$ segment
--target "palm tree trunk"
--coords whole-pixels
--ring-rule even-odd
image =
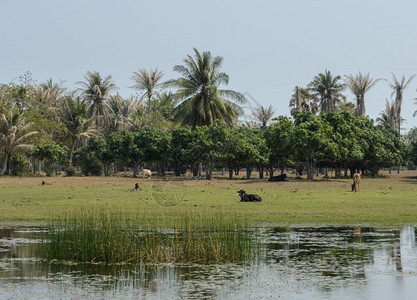
[[[401,140],[401,117],[400,115],[401,111],[401,107],[399,107],[398,112],[398,133]],[[397,174],[401,173],[400,172],[400,163],[397,168]]]
[[[147,113],[150,114],[151,110],[151,99],[152,95],[148,93],[148,102]]]
[[[297,85],[295,88],[295,106],[297,111],[300,111],[301,105],[301,103],[299,95],[299,89]]]
[[[314,161],[307,159],[306,161],[307,177],[308,180],[312,180],[314,176]]]
[[[246,170],[246,175],[247,179],[250,179],[251,175],[252,169],[251,167],[247,167]]]
[[[73,155],[73,154],[75,150],[75,142],[73,142],[73,144],[69,154],[69,167],[72,167]]]
[[[207,161],[206,172],[205,177],[207,180],[211,180],[212,178],[212,172],[214,167],[214,163],[210,161],[208,163]]]
[[[262,179],[264,178],[264,168],[265,167],[261,166],[258,168],[259,172],[259,178]]]
[[[133,164],[133,178],[137,178],[138,172],[138,165],[140,165],[136,162],[134,163]]]
[[[229,170],[229,179],[233,179],[233,175],[234,171],[232,167],[230,167]]]
[[[274,174],[274,169],[272,165],[270,165],[267,171],[270,179],[272,179]]]
[[[7,169],[8,163],[8,155],[6,154],[4,159],[4,163],[0,173],[0,176],[4,175]]]
[[[198,175],[201,179],[202,173],[202,163],[201,161],[198,165]]]

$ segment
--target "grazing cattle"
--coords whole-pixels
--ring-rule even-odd
[[[267,180],[271,182],[282,181],[288,181],[287,176],[286,174],[281,174],[283,175],[274,176],[268,179],[270,180]]]
[[[143,169],[143,178],[148,177],[148,179],[150,179],[152,174],[151,170],[147,169]]]
[[[354,173],[353,176],[352,191],[359,191],[359,186],[361,178],[360,173]]]
[[[254,194],[247,194],[244,190],[240,190],[236,192],[240,193],[239,194],[239,195],[241,198],[240,202],[261,202],[262,200],[263,199],[259,196]]]

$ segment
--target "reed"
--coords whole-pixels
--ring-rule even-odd
[[[179,218],[174,226],[167,228],[159,218],[142,220],[126,218],[123,214],[116,214],[102,211],[100,212],[83,212],[78,214],[68,215],[59,221],[51,221],[50,226],[50,242],[42,244],[40,255],[49,260],[63,260],[93,263],[117,263],[122,264],[133,263],[195,263],[200,264],[242,262],[249,260],[259,248],[254,241],[247,219],[214,214],[208,216],[198,215],[190,215]]]

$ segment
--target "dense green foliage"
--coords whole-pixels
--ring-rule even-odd
[[[315,76],[307,88],[296,88],[290,102],[292,119],[281,116],[274,118],[274,108],[257,106],[252,114],[259,123],[239,121],[243,111],[242,105],[246,100],[243,95],[235,91],[219,89],[221,85],[228,84],[229,76],[220,70],[224,58],[194,49],[194,56],[187,55],[182,64],[173,68],[182,77],[162,82],[163,73],[156,69],[148,71],[141,69],[131,77],[135,84],[131,87],[141,93],[127,98],[111,94],[117,87],[110,76],[102,77],[99,72],[87,72],[83,81],[76,82],[81,87],[73,91],[50,81],[36,85],[28,72],[17,82],[0,85],[0,162],[2,166],[0,174],[18,175],[43,172],[50,176],[57,172],[64,172],[68,175],[110,175],[115,172],[132,171],[135,178],[142,168],[152,169],[162,176],[171,170],[177,177],[189,171],[195,176],[211,178],[214,169],[228,170],[230,179],[242,169],[246,170],[246,177],[250,178],[253,170],[258,170],[261,179],[267,171],[271,177],[277,169],[295,168],[300,175],[305,171],[308,179],[312,179],[319,169],[333,168],[337,177],[360,170],[375,176],[381,168],[417,163],[416,135],[401,137],[399,129],[402,92],[413,78],[399,82],[394,75],[393,89],[396,99],[390,113],[380,117],[378,126],[365,115],[364,95],[377,81],[361,74],[347,76],[346,84],[356,94],[356,105],[346,100],[341,76],[334,76],[328,70]]]

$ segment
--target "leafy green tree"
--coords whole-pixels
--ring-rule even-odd
[[[292,135],[294,131],[294,123],[290,119],[286,117],[280,116],[272,125],[267,128],[264,135],[265,135],[266,144],[270,150],[270,153],[268,165],[269,174],[272,179],[274,170],[276,168],[281,168],[281,170],[293,164],[294,156],[293,158],[294,149],[292,141]]]
[[[368,127],[363,130],[360,138],[367,142],[368,148],[365,152],[365,155],[363,161],[363,169],[368,170],[370,174],[376,176],[381,168],[401,165],[404,161],[406,153],[406,149],[398,134],[395,129],[394,129],[389,126],[384,126],[380,125],[376,126],[369,124]]]
[[[222,163],[226,166],[229,171],[229,179],[233,179],[233,175],[234,171],[239,169],[241,165],[241,159],[244,155],[243,146],[243,139],[238,129],[232,129],[227,131],[226,137],[224,145],[224,151],[221,157]]]
[[[409,154],[410,160],[415,164],[413,165],[417,165],[417,139],[413,139],[412,141],[411,139]]]
[[[30,103],[35,96],[37,90],[33,84],[30,72],[27,72],[19,78],[20,83],[12,82],[8,84],[4,84],[0,85],[0,113],[7,113],[10,109],[25,110],[30,106]]]
[[[333,76],[330,71],[326,70],[324,73],[320,73],[314,77],[312,82],[309,83],[308,88],[317,95],[320,99],[320,112],[328,112],[336,108],[338,103],[346,97],[342,93],[344,86],[343,84],[339,82],[341,80],[341,76]]]
[[[365,101],[365,94],[381,79],[376,79],[370,78],[369,73],[363,76],[360,71],[358,74],[345,76],[345,81],[347,86],[350,90],[356,97],[356,111],[355,116],[366,116]]]
[[[102,164],[103,166],[105,176],[110,176],[112,168],[119,158],[118,153],[119,149],[118,148],[120,144],[119,141],[120,133],[115,132],[103,137],[98,137],[100,144],[100,148],[96,150],[96,155]]]
[[[223,58],[219,56],[213,57],[210,52],[203,52],[202,54],[194,47],[195,59],[189,55],[184,59],[184,65],[178,65],[174,66],[174,70],[182,75],[182,77],[167,82],[168,85],[177,88],[176,97],[182,101],[175,109],[175,120],[183,125],[198,126],[211,124],[216,120],[222,120],[230,126],[236,121],[242,110],[238,105],[246,102],[245,98],[242,94],[235,91],[218,89],[221,84],[228,84],[229,80],[229,76],[225,73],[219,71],[223,62]]]
[[[134,143],[140,154],[140,158],[142,162],[148,164],[148,168],[149,167],[154,164],[157,165],[159,175],[164,175],[165,171],[165,165],[168,159],[168,155],[170,143],[169,137],[164,131],[156,129],[150,128],[143,128],[134,134]]]
[[[333,157],[326,158],[331,165],[335,167],[335,176],[340,178],[342,168],[345,168],[345,175],[347,175],[347,169],[363,159],[367,146],[362,139],[359,139],[360,133],[360,128],[358,125],[358,118],[356,118],[348,110],[340,111],[332,111],[321,116],[323,120],[329,124],[332,128],[332,134],[331,138],[335,146],[334,148]]]
[[[86,146],[78,149],[74,154],[74,164],[81,167],[82,173],[86,176],[101,176],[103,173],[104,165],[99,154],[102,150],[106,148],[104,139],[96,136],[92,136],[88,141]]]
[[[24,153],[20,153],[16,152],[11,156],[10,161],[10,175],[15,176],[27,176],[33,174],[33,169],[32,165],[28,159],[27,155]]]
[[[222,156],[224,153],[224,147],[226,139],[227,131],[227,125],[222,121],[218,120],[209,126],[207,126],[200,136],[201,140],[199,144],[203,153],[203,158],[202,158],[206,168],[206,179],[212,179],[212,173],[215,166],[221,163]]]
[[[332,127],[325,121],[309,112],[297,114],[295,118],[295,128],[292,137],[292,143],[295,149],[295,152],[298,157],[305,162],[305,166],[307,171],[307,179],[313,179],[315,168],[318,161],[327,157],[334,158],[337,146],[332,139]]]
[[[185,172],[186,168],[191,168],[194,177],[198,175],[199,165],[204,157],[204,147],[209,141],[205,138],[206,126],[198,126],[193,129],[191,126],[181,126],[180,128],[174,129],[171,133],[171,156],[170,160],[174,169],[175,175],[178,176]]]
[[[117,140],[118,143],[115,154],[116,153],[119,160],[130,166],[132,166],[133,170],[133,177],[136,178],[138,174],[139,170],[139,166],[142,161],[143,156],[140,150],[135,142],[135,133],[127,131],[123,131],[117,136],[119,136]]]
[[[250,179],[252,170],[252,168],[257,167],[260,171],[260,178],[263,178],[263,168],[267,165],[270,153],[268,148],[263,133],[258,129],[252,129],[241,127],[240,130],[242,132],[243,140],[243,157],[241,157],[241,165],[246,167],[246,171],[247,179]]]
[[[100,72],[88,72],[84,76],[84,80],[76,83],[81,86],[79,89],[81,92],[81,94],[85,99],[88,105],[88,116],[94,119],[97,130],[100,124],[99,119],[103,117],[108,116],[109,112],[108,107],[106,103],[109,97],[111,92],[117,88],[115,84],[112,80],[112,76],[108,76],[103,79],[99,73]]]
[[[41,144],[37,145],[35,149],[31,151],[31,155],[36,158],[43,162],[45,172],[47,176],[53,176],[59,162],[63,162],[67,156],[68,150],[67,146],[61,146],[57,144],[53,143],[54,144]]]
[[[250,178],[253,167],[261,167],[267,165],[269,154],[262,132],[257,129],[252,129],[244,127],[240,127],[232,130],[228,130],[224,144],[224,150],[222,157],[223,164],[229,169],[229,179],[233,179],[233,170],[237,174],[239,169],[242,167],[246,167],[246,174],[248,179]]]

